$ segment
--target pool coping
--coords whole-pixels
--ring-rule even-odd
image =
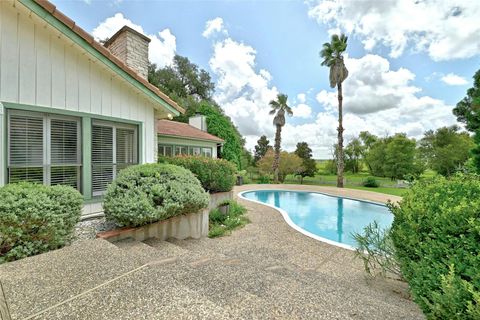
[[[249,201],[272,208],[280,212],[283,218],[288,225],[295,230],[309,237],[322,242],[339,247],[349,250],[354,251],[358,248],[349,245],[340,243],[320,236],[314,234],[302,228],[294,223],[290,218],[286,211],[273,205],[265,203],[260,201],[249,199],[242,195],[249,192],[262,191],[284,191],[288,192],[309,193],[314,193],[332,197],[340,198],[350,200],[358,201],[386,207],[385,203],[355,198],[353,197],[338,196],[330,194],[324,192],[314,191],[301,190],[281,189],[252,189],[243,191],[237,193],[237,196],[244,200]]]

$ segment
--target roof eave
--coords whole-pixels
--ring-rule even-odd
[[[116,73],[120,75],[125,80],[143,92],[158,105],[162,107],[175,116],[185,113],[185,109],[181,107],[156,87],[142,79],[137,73],[127,66],[107,49],[99,43],[87,32],[75,24],[75,22],[56,9],[55,5],[45,0],[17,0],[26,7],[81,47]]]
[[[157,136],[173,137],[176,138],[183,139],[187,139],[199,141],[204,141],[208,142],[217,143],[223,144],[225,142],[223,139],[217,138],[221,140],[207,139],[205,139],[194,137],[179,135],[169,134],[161,133],[157,132]]]

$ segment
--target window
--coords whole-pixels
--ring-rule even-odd
[[[192,155],[197,156],[201,154],[201,148],[199,147],[189,147],[189,154]]]
[[[131,165],[138,163],[138,150],[137,127],[123,124],[99,121],[94,120],[92,124],[92,190],[94,196],[103,194],[108,186],[116,176],[119,171]]]
[[[186,146],[176,146],[175,149],[175,154],[176,156],[181,155],[187,155],[187,153],[188,147]]]
[[[170,156],[187,155],[199,156],[212,157],[212,148],[195,146],[172,145],[158,144],[158,156]]]
[[[165,146],[165,156],[171,156],[173,155],[172,146]]]
[[[202,148],[202,155],[206,157],[212,157],[212,149],[210,148]]]
[[[72,117],[66,117],[58,115],[10,110],[8,114],[8,182],[29,181],[41,183],[48,185],[69,185],[80,191],[81,152],[80,133],[80,119]]]

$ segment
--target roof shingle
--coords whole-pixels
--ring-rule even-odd
[[[225,141],[220,138],[210,134],[197,128],[185,123],[167,120],[158,120],[156,126],[157,133],[161,135],[189,138],[194,139],[211,141],[221,143]]]

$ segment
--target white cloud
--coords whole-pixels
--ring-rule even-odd
[[[306,104],[302,103],[301,103],[291,108],[293,112],[293,117],[304,118],[310,118],[312,113],[312,111],[311,107]]]
[[[455,74],[451,73],[449,73],[441,78],[441,80],[445,83],[449,85],[456,86],[464,85],[468,84],[468,81],[464,78]]]
[[[227,33],[226,28],[225,30],[223,19],[219,17],[213,19],[206,22],[205,29],[202,34],[203,37],[208,38],[212,36],[213,34],[217,33],[221,33],[226,35]]]
[[[401,68],[395,71],[390,69],[390,64],[388,60],[377,55],[373,55],[369,54],[359,59],[354,59],[346,57],[345,63],[349,71],[349,76],[344,84],[344,103],[346,111],[358,114],[365,114],[372,113],[387,109],[396,108],[401,105],[406,97],[410,97],[422,90],[409,84],[415,77],[413,73],[405,68]],[[325,106],[329,110],[334,110],[337,106],[336,91],[331,91],[321,90],[316,97],[317,101]]]
[[[412,72],[406,69],[391,70],[388,60],[377,55],[367,55],[359,59],[347,58],[346,63],[350,75],[344,83],[345,137],[355,137],[361,130],[367,130],[377,135],[393,134],[399,132],[404,132],[411,137],[420,138],[425,131],[443,126],[452,125],[456,122],[451,110],[452,106],[446,105],[443,101],[427,96],[420,96],[421,89],[412,85],[411,82],[415,76]],[[337,115],[337,96],[336,91],[321,90],[316,96],[317,101],[325,107],[325,113],[331,115]],[[328,118],[328,125],[332,126],[332,120]]]
[[[390,57],[399,57],[409,45],[416,51],[426,51],[431,58],[437,61],[471,57],[480,54],[480,24],[478,20],[480,13],[480,1],[433,0],[421,1],[373,1],[329,0],[309,1],[309,16],[315,19],[320,23],[331,25],[331,33],[341,31],[360,36],[366,50],[371,50],[380,44],[390,47]]]
[[[297,100],[301,103],[305,103],[306,101],[306,95],[305,93],[301,93],[297,95]]]
[[[388,60],[377,55],[367,55],[361,58],[355,59],[346,57],[346,62],[351,74],[344,84],[344,116],[345,138],[350,139],[362,131],[367,130],[379,136],[405,131],[411,137],[420,138],[426,130],[456,123],[451,111],[452,107],[437,99],[421,95],[421,89],[411,84],[416,75],[404,67],[393,71]],[[217,79],[215,99],[232,119],[246,139],[246,147],[252,150],[260,136],[265,134],[272,142],[275,131],[269,111],[269,101],[275,98],[278,93],[277,88],[271,85],[272,76],[268,71],[259,67],[256,62],[256,50],[248,45],[227,37],[221,40],[214,41],[213,48],[214,52],[209,62],[210,67]],[[332,145],[336,142],[338,121],[336,90],[321,90],[316,96],[317,101],[325,108],[313,117],[313,110],[306,102],[306,94],[302,93],[296,96],[296,105],[293,106],[294,116],[306,118],[306,123],[295,124],[294,118],[287,118],[287,122],[282,132],[282,148],[292,152],[298,142],[304,141],[309,144],[316,158],[331,158]]]
[[[176,49],[176,38],[169,29],[165,29],[159,32],[155,35],[147,35],[151,40],[149,47],[149,59],[159,67],[163,67],[171,64],[175,55]],[[142,26],[136,24],[124,17],[123,13],[116,13],[115,15],[106,19],[97,26],[92,32],[92,34],[97,41],[106,39],[112,36],[121,28],[126,25],[139,32],[145,34]]]
[[[262,69],[257,72],[255,62],[256,52],[251,46],[235,41],[231,37],[214,43],[214,52],[212,57],[209,62],[210,67],[217,78],[215,99],[223,108],[226,114],[232,118],[242,134],[246,136],[248,141],[255,143],[259,136],[263,134],[273,135],[272,117],[268,114],[270,108],[268,103],[278,95],[278,90],[274,87],[269,86],[271,76],[269,72]]]

